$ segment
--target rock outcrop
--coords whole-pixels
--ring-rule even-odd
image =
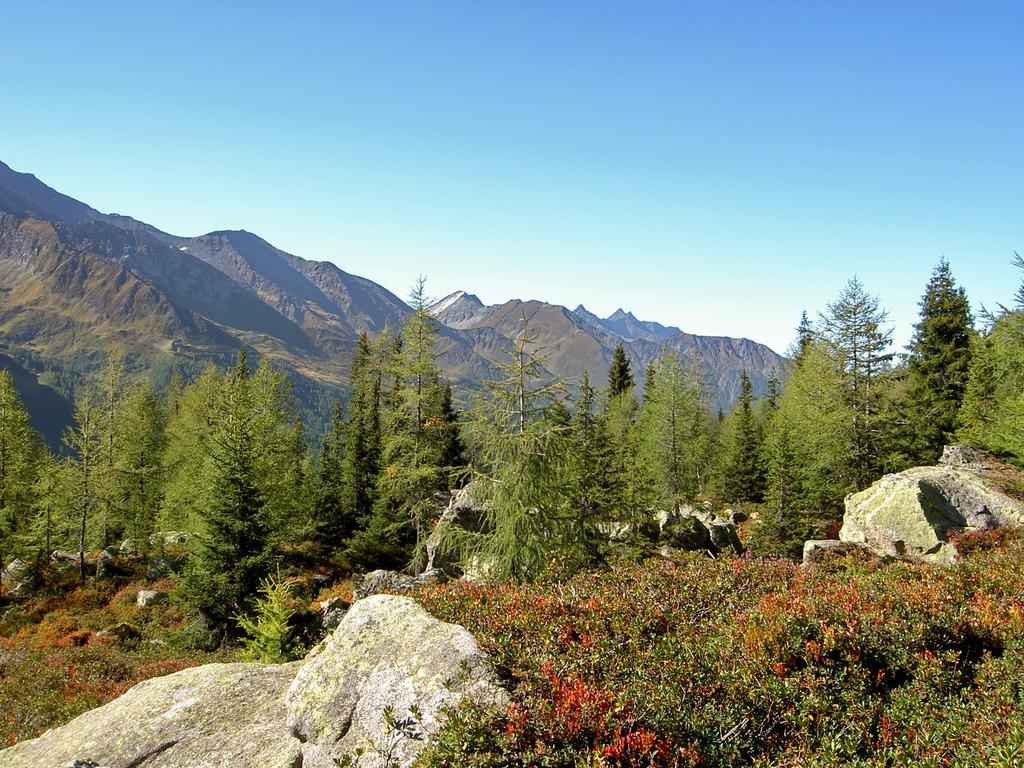
[[[452,493],[447,506],[442,512],[434,529],[425,543],[427,558],[427,570],[439,570],[453,577],[461,576],[464,554],[444,540],[455,528],[472,533],[481,532],[486,511],[479,500],[479,489],[471,484]]]
[[[462,627],[437,621],[411,599],[388,595],[376,595],[354,603],[325,648],[300,669],[287,694],[288,725],[303,744],[303,768],[334,768],[335,761],[359,748],[367,750],[362,763],[372,768],[385,765],[385,756],[399,766],[410,766],[429,736],[439,727],[447,709],[467,699],[481,705],[507,706],[507,695],[497,684],[485,656],[470,633]],[[389,732],[385,720],[386,708],[403,727]]]
[[[503,708],[508,702],[476,640],[462,627],[440,622],[409,598],[379,594],[356,603],[341,620],[331,637],[304,661],[285,665],[209,664],[140,683],[119,698],[37,738],[0,752],[0,768],[31,768],[94,764],[114,768],[334,768],[335,762],[359,748],[366,750],[358,765],[367,768],[386,765],[407,768],[444,719],[449,708],[466,700]],[[397,727],[388,728],[385,712],[390,712]]]
[[[957,446],[947,447],[942,465],[915,468],[883,477],[866,490],[848,496],[845,503],[846,509],[839,537],[841,541],[863,545],[880,556],[901,558],[917,562],[951,564],[956,556],[956,548],[949,538],[951,532],[962,530],[982,530],[1000,526],[1019,527],[1024,525],[1024,504],[995,488],[987,478],[983,454]]]
[[[740,554],[744,551],[736,530],[736,526],[731,520],[717,516],[708,510],[689,507],[683,507],[678,512],[660,513],[658,519],[663,553],[670,554],[672,550],[683,551],[702,551],[713,555],[722,554]]]

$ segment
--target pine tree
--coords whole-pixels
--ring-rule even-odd
[[[28,415],[9,372],[0,369],[0,572],[8,559],[21,555],[26,538],[30,538],[30,528],[35,500],[36,483],[44,450],[39,439],[30,424]]]
[[[752,383],[744,370],[741,377],[741,391],[739,399],[732,415],[732,431],[726,466],[724,488],[727,498],[732,501],[745,502],[757,502],[762,499],[764,490],[763,466],[761,460],[761,433],[754,413],[753,404],[754,400]]]
[[[625,352],[624,346],[620,343],[614,350],[608,376],[608,394],[610,398],[614,398],[625,393],[632,391],[634,384],[629,360]]]
[[[912,458],[923,463],[936,461],[957,427],[957,420],[967,387],[974,321],[964,289],[956,285],[947,261],[943,259],[935,269],[920,303],[920,316],[909,349],[907,364],[910,381],[909,403],[912,443]]]
[[[852,277],[836,300],[828,305],[826,313],[821,316],[822,334],[835,351],[841,363],[846,402],[843,409],[851,424],[849,451],[850,463],[858,488],[864,488],[882,473],[886,448],[882,439],[885,432],[882,406],[885,400],[884,380],[893,356],[890,350],[892,331],[884,327],[888,314],[880,308],[878,298],[868,293],[858,278]]]
[[[348,418],[344,427],[345,440],[344,463],[345,515],[358,526],[366,524],[373,510],[381,457],[382,369],[379,356],[366,334],[362,333],[359,337],[351,368],[352,382],[348,405]],[[392,348],[386,330],[376,342],[377,351]]]
[[[199,549],[193,553],[181,583],[181,594],[184,602],[203,616],[214,635],[223,638],[234,630],[229,623],[232,617],[246,614],[263,580],[268,575],[273,560],[272,537],[272,520],[258,482],[259,448],[246,355],[243,347],[234,369],[225,379],[214,410],[215,427],[210,437],[211,490],[202,510],[203,533],[199,538]]]

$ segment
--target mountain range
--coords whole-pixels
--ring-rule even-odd
[[[358,333],[397,329],[412,309],[387,288],[326,262],[310,261],[288,253],[247,231],[217,231],[193,238],[169,234],[129,216],[103,213],[51,188],[30,174],[16,172],[0,161],[0,367],[11,369],[36,423],[53,443],[67,418],[74,393],[88,374],[101,366],[109,349],[123,349],[132,365],[163,384],[174,371],[189,377],[209,362],[228,363],[241,344],[277,362],[289,373],[308,424],[320,427],[331,400],[343,394]],[[477,388],[505,356],[526,315],[534,333],[547,348],[549,373],[573,381],[588,369],[596,382],[605,377],[614,348],[621,342],[639,375],[664,347],[700,358],[721,408],[734,401],[743,370],[751,377],[756,392],[764,389],[770,376],[782,374],[785,360],[764,345],[745,339],[691,335],[677,328],[640,320],[622,309],[603,319],[580,306],[575,309],[539,301],[514,300],[488,307],[475,296],[459,290],[430,307],[441,328],[437,349],[441,366],[463,397]]]

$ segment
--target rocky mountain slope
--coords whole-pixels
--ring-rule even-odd
[[[397,328],[410,311],[405,302],[384,287],[325,262],[310,261],[288,253],[247,231],[218,231],[195,237],[172,235],[128,216],[98,211],[0,162],[0,352],[56,395],[68,399],[84,375],[101,365],[106,351],[121,347],[135,366],[165,380],[175,369],[189,375],[209,361],[228,362],[241,343],[281,363],[291,374],[311,426],[347,383],[349,361],[360,331],[376,335],[386,327]],[[623,342],[639,373],[664,345],[700,357],[723,408],[735,398],[741,372],[746,370],[760,391],[770,376],[781,372],[783,359],[764,346],[748,340],[694,336],[621,312],[601,320],[580,307],[575,310],[538,301],[512,301],[488,308],[474,295],[458,292],[435,305],[435,314],[443,324],[438,350],[443,369],[463,394],[477,388],[504,358],[525,312],[540,340],[550,347],[548,371],[574,381],[586,368],[597,381],[605,376],[614,346]]]
[[[620,309],[603,320],[580,305],[575,310],[543,302],[513,300],[500,305],[486,306],[474,295],[459,290],[434,304],[430,309],[438,320],[448,327],[466,333],[488,330],[510,340],[519,333],[525,315],[532,332],[547,351],[546,367],[554,374],[574,382],[587,369],[598,382],[606,375],[615,347],[620,344],[624,346],[638,380],[642,382],[645,369],[663,350],[669,349],[702,362],[707,381],[715,393],[715,405],[727,410],[738,395],[741,375],[745,371],[751,379],[756,393],[764,392],[772,375],[782,378],[786,360],[766,346],[747,339],[693,335],[658,323],[638,320],[634,315]]]

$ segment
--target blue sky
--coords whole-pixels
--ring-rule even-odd
[[[372,2],[368,3],[0,2],[0,159],[104,211],[125,212],[179,235],[242,227],[301,257],[330,260],[402,294],[423,273],[434,296],[465,288],[490,303],[528,296],[609,313],[619,306],[692,332],[747,336],[784,350],[802,309],[818,311],[855,272],[889,309],[899,341],[908,338],[922,289],[935,263],[944,255],[976,304],[1009,301],[1019,278],[1008,261],[1024,244],[1024,3],[810,2]]]

